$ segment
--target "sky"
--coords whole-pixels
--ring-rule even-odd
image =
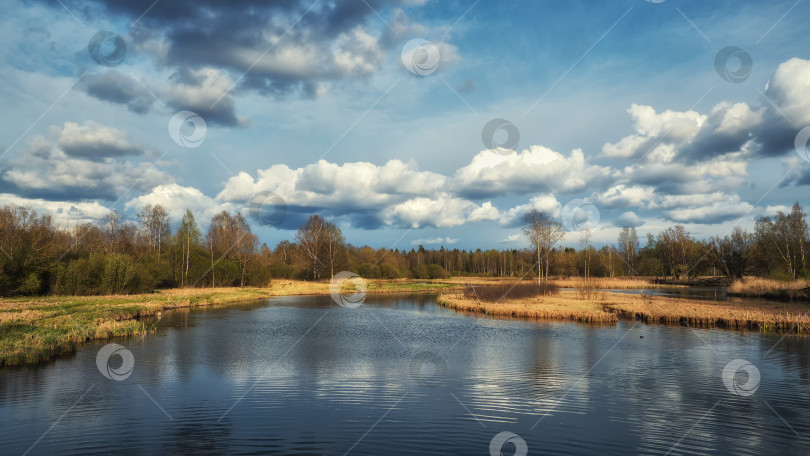
[[[642,237],[680,223],[698,238],[727,234],[736,225],[751,229],[756,218],[787,210],[796,200],[806,206],[810,183],[810,45],[810,2],[643,0],[592,1],[286,0],[128,0],[5,0],[0,20],[1,49],[0,204],[26,205],[49,215],[63,228],[97,220],[113,209],[132,219],[145,204],[164,204],[176,225],[185,210],[191,208],[204,230],[213,214],[225,210],[246,214],[261,240],[271,246],[288,238],[313,213],[338,224],[350,244],[392,248],[524,248],[529,244],[519,228],[522,215],[530,209],[543,210],[562,223],[567,232],[563,245],[578,246],[582,228],[590,228],[594,245],[612,244],[623,227],[635,227]]]

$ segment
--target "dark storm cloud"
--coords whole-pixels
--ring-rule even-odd
[[[131,34],[136,47],[152,40],[165,40],[165,53],[158,56],[161,64],[168,66],[197,68],[212,67],[230,70],[240,74],[250,71],[249,76],[241,80],[241,85],[272,93],[295,91],[307,92],[312,78],[331,78],[343,76],[341,70],[329,69],[316,65],[293,68],[283,65],[272,65],[276,53],[290,46],[300,45],[327,52],[337,37],[364,23],[374,14],[368,5],[379,11],[387,7],[407,3],[402,0],[346,0],[332,3],[297,0],[270,1],[248,0],[225,1],[215,0],[192,1],[188,0],[170,1],[137,0],[133,1],[99,0],[100,4],[112,14],[134,20],[148,10]],[[269,35],[277,40],[274,45],[268,42]],[[264,53],[261,63],[250,69]]]
[[[89,95],[100,100],[124,105],[131,111],[140,114],[145,114],[151,109],[155,100],[143,86],[132,78],[116,70],[111,70],[100,74],[87,74],[80,81],[79,88]]]

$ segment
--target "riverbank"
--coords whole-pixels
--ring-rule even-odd
[[[274,280],[267,288],[196,288],[164,290],[148,294],[99,296],[59,296],[27,297],[0,299],[0,366],[13,366],[34,364],[73,352],[78,344],[88,341],[108,339],[113,337],[141,335],[154,329],[139,319],[160,315],[162,312],[174,309],[233,304],[276,296],[311,295],[329,295],[329,282],[314,282],[290,280]],[[372,293],[403,293],[438,292],[463,289],[463,281],[456,280],[438,281],[403,280],[367,280],[367,292]]]
[[[599,292],[585,293],[577,291],[562,291],[554,295],[517,300],[505,300],[498,302],[483,302],[467,298],[460,294],[441,294],[437,301],[441,306],[453,310],[494,316],[536,320],[567,320],[591,323],[610,323],[622,318],[637,319],[645,322],[711,328],[743,329],[774,332],[795,332],[805,334],[810,334],[810,318],[807,314],[810,306],[795,303],[763,304],[752,305],[713,301],[704,301],[646,295],[642,296],[616,293]]]
[[[177,289],[139,295],[87,296],[59,296],[14,298],[0,300],[0,366],[34,364],[75,351],[77,344],[91,340],[143,334],[151,329],[138,319],[145,317],[155,316],[165,311],[173,309],[225,304],[261,299],[272,296],[268,289],[250,288],[216,288],[212,289]]]

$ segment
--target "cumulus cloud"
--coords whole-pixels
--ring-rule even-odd
[[[755,210],[754,206],[741,200],[739,195],[728,195],[720,192],[707,195],[691,195],[665,196],[660,206],[664,209],[662,213],[670,220],[683,223],[692,223],[715,224],[733,220],[751,214]]]
[[[73,122],[65,122],[61,130],[57,129],[58,135],[58,146],[67,156],[97,160],[112,157],[120,157],[130,155],[140,155],[144,153],[143,149],[130,143],[125,132],[112,127],[105,126],[96,122],[88,121],[81,125]]]
[[[100,100],[125,105],[130,111],[140,114],[146,114],[152,110],[157,99],[161,104],[174,111],[185,110],[193,111],[205,119],[208,124],[235,127],[249,125],[249,118],[237,115],[235,101],[232,93],[235,83],[226,74],[215,68],[207,67],[198,69],[179,68],[166,81],[158,82],[151,81],[147,82],[137,80],[116,70],[110,70],[101,74],[90,74],[83,77],[79,84],[79,88],[89,95]]]
[[[617,184],[602,192],[596,192],[591,195],[592,199],[600,205],[611,208],[616,207],[645,207],[653,200],[655,188],[635,185]]]
[[[157,169],[154,164],[146,161],[136,161],[132,158],[145,154],[144,149],[131,144],[120,130],[92,122],[81,125],[67,121],[62,128],[50,127],[51,139],[37,134],[27,140],[28,149],[7,158],[0,166],[0,182],[5,187],[24,197],[36,197],[54,200],[89,199],[101,199],[114,200],[129,190],[147,191],[160,184],[173,181],[169,175]]]
[[[509,235],[505,238],[498,241],[498,243],[512,243],[517,242],[521,240],[521,235],[519,234],[511,234],[513,235]]]
[[[488,150],[483,151],[476,155],[469,164],[455,172],[454,181],[459,193],[471,197],[484,197],[508,193],[525,194],[546,191],[569,193],[580,190],[605,178],[609,173],[609,168],[593,165],[587,165],[582,150],[576,149],[567,156],[543,146],[532,146],[519,153],[501,154]]]
[[[498,219],[498,212],[489,202],[479,205],[467,200],[450,196],[442,193],[431,198],[422,197],[414,198],[385,209],[382,214],[384,222],[389,225],[415,229],[429,226],[439,228],[448,228],[474,221],[494,220]]]
[[[632,105],[628,112],[632,119],[635,132],[614,143],[605,143],[602,149],[602,156],[617,159],[644,158],[648,162],[670,163],[676,161],[689,164],[705,162],[721,157],[733,156],[751,158],[781,156],[793,149],[793,140],[800,127],[810,124],[810,61],[794,58],[780,64],[767,86],[762,106],[755,108],[745,103],[721,102],[714,106],[707,115],[692,111],[680,112],[667,110],[658,114],[651,106]]]
[[[618,227],[637,228],[645,223],[637,214],[631,211],[627,211],[622,214],[615,220],[614,225]]]
[[[228,77],[219,70],[212,68],[204,68],[197,70],[179,70],[172,79],[173,84],[166,88],[162,89],[167,105],[177,110],[186,110],[194,112],[199,115],[209,123],[232,127],[249,125],[249,118],[236,116],[235,102],[230,92],[234,84]]]
[[[14,194],[0,193],[0,205],[9,205],[30,207],[35,210],[40,214],[46,214],[50,215],[57,226],[66,227],[74,226],[85,223],[91,223],[97,221],[110,212],[110,210],[96,201],[89,202],[52,201],[36,198],[25,198]]]
[[[415,239],[410,242],[413,245],[451,245],[456,243],[460,240],[456,238],[444,237],[434,237],[436,238]]]
[[[507,226],[517,226],[521,225],[523,216],[532,209],[547,213],[554,217],[558,217],[562,206],[552,194],[541,194],[530,199],[530,201],[526,204],[516,206],[506,211],[499,220],[501,224]]]
[[[258,170],[255,178],[245,172],[241,172],[227,181],[216,200],[229,201],[248,201],[258,192],[267,191],[277,194],[286,200],[287,204],[315,210],[334,208],[338,213],[342,210],[375,210],[391,204],[403,202],[409,198],[433,196],[446,186],[446,178],[440,174],[419,170],[415,162],[404,162],[400,160],[392,160],[380,166],[367,162],[348,163],[340,165],[321,160],[316,163],[295,169],[281,163],[264,170]]]
[[[198,219],[198,223],[204,224],[215,214],[223,210],[234,210],[235,206],[227,202],[219,202],[205,195],[199,190],[193,187],[182,186],[175,183],[157,186],[147,193],[134,198],[129,201],[124,205],[125,209],[138,211],[147,205],[162,205],[173,219],[180,220],[187,209],[191,210]]]

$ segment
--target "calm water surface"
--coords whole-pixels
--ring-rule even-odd
[[[133,353],[135,364],[131,377],[119,382],[105,378],[96,366],[96,356],[103,343],[85,345],[74,356],[36,367],[0,370],[0,455],[164,454],[407,455],[488,455],[491,438],[505,430],[524,438],[530,454],[810,454],[810,345],[807,338],[638,324],[629,320],[605,328],[562,322],[527,322],[482,318],[443,310],[428,296],[369,296],[364,306],[354,310],[336,306],[328,297],[279,298],[244,306],[168,312],[159,323],[157,335],[115,340]],[[723,367],[732,360],[745,359],[758,368],[762,379],[751,396],[732,393],[722,382]],[[750,380],[741,372],[735,380],[742,385]],[[516,448],[507,442],[503,455]]]

